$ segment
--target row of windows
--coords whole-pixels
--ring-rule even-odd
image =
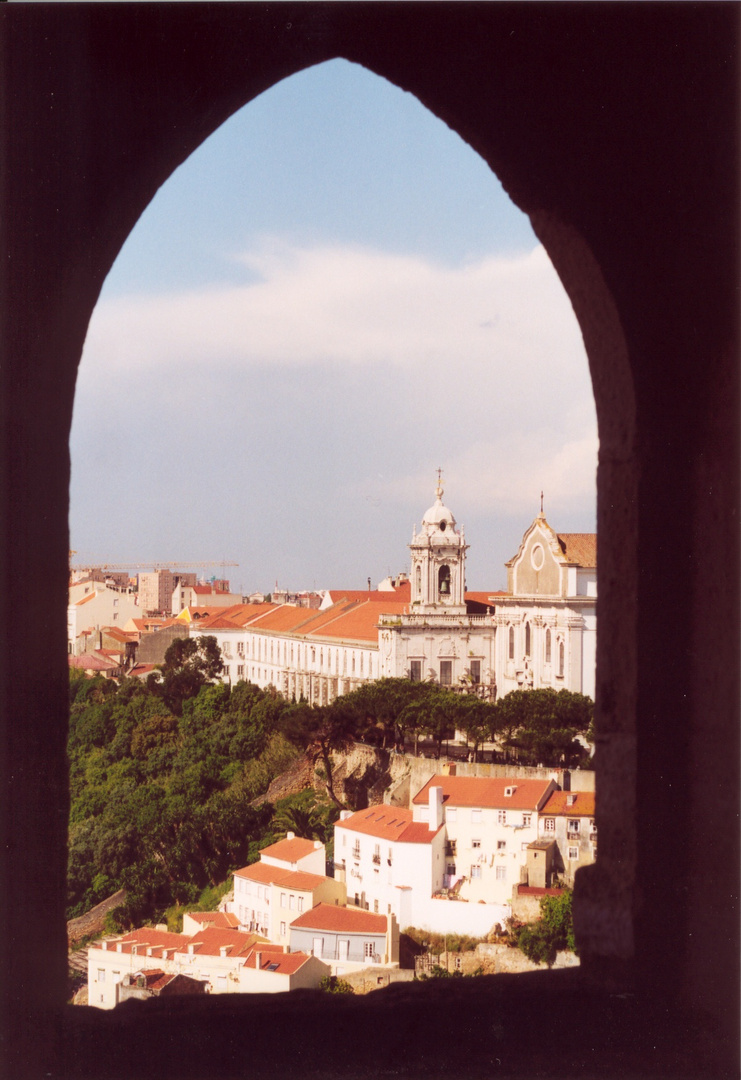
[[[449,660],[440,660],[439,665],[439,683],[444,686],[451,686],[453,682],[453,662]],[[423,678],[423,660],[415,659],[410,660],[409,677],[412,682],[421,682]],[[467,669],[467,673],[473,685],[479,685],[481,681],[481,660],[471,660]]]
[[[372,675],[372,659],[361,650],[348,652],[339,648],[335,649],[320,647],[298,644],[296,648],[296,660],[298,667],[318,664],[320,670],[325,670],[325,654],[327,673],[332,674],[333,666],[335,674],[348,674],[348,665],[351,674]],[[284,666],[294,666],[294,646],[293,642],[279,641],[250,637],[246,652],[244,641],[236,642],[236,650],[238,659],[248,657],[264,663],[273,663]],[[226,660],[232,660],[231,641],[225,640],[220,644],[222,655]]]
[[[544,664],[552,664],[552,634],[550,629],[546,628],[544,639]],[[559,677],[563,677],[565,669],[565,645],[563,640],[558,639],[558,664],[557,673]],[[524,656],[530,659],[532,651],[532,639],[530,623],[525,623]],[[511,624],[508,629],[508,656],[509,660],[515,660],[515,629]]]

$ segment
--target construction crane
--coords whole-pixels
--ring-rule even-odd
[[[114,564],[106,563],[100,564],[70,565],[70,571],[81,572],[93,570],[111,571],[132,570],[153,570],[151,571],[178,569],[198,569],[217,566],[222,568],[239,566],[238,562],[222,561],[173,561],[169,562],[133,562],[122,564]]]

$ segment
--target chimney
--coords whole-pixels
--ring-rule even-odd
[[[429,790],[429,819],[428,826],[430,831],[435,831],[442,825],[443,817],[443,790],[441,786],[431,786]]]
[[[226,945],[222,945],[221,947],[220,945],[220,956],[223,957],[227,957],[230,946]]]
[[[121,951],[122,953],[122,944],[119,940],[116,945],[116,951],[120,953]]]
[[[314,843],[314,848],[318,850],[318,849],[322,848],[323,844],[320,840],[315,840]]]
[[[103,951],[107,951],[107,948],[108,944],[105,940],[101,942],[101,947]]]
[[[259,971],[261,967],[262,959],[262,953],[258,951],[255,955],[256,957],[256,969]]]
[[[572,793],[568,793],[566,799],[566,806],[573,806],[576,802],[576,794]]]
[[[352,816],[352,812],[348,810],[342,810],[340,814],[340,821],[344,821],[348,819],[348,818]]]
[[[288,831],[286,835],[286,840],[291,840],[295,838],[295,833],[292,831]]]

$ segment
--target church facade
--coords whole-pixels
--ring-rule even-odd
[[[596,534],[558,534],[549,526],[542,509],[526,532],[516,554],[507,564],[507,592],[473,593],[466,592],[466,540],[450,509],[443,502],[443,488],[438,480],[434,503],[423,515],[420,531],[412,535],[410,575],[392,588],[365,592],[333,590],[331,606],[317,612],[287,604],[240,604],[191,625],[191,636],[215,635],[223,654],[226,679],[233,684],[244,679],[264,688],[272,686],[285,696],[324,705],[362,684],[382,677],[405,677],[471,691],[491,700],[517,689],[545,688],[566,689],[594,697],[596,650]]]

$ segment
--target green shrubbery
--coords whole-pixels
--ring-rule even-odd
[[[556,959],[557,952],[563,950],[577,952],[573,928],[572,907],[572,892],[567,889],[559,896],[545,896],[540,900],[541,914],[540,918],[536,923],[523,926],[518,932],[517,945],[532,962],[545,963],[550,967]]]

